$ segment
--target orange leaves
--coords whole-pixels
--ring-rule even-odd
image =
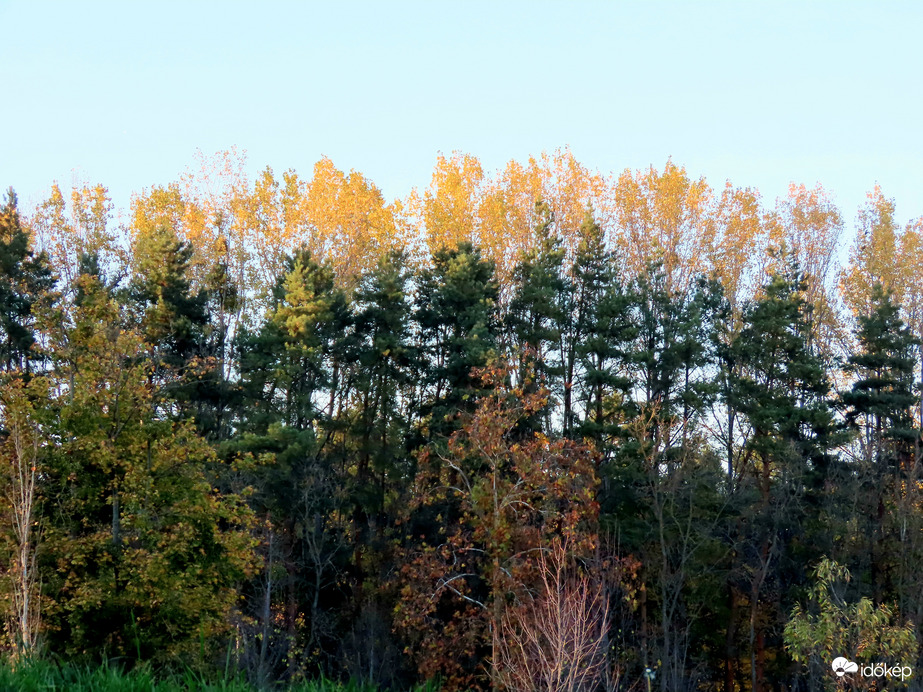
[[[104,187],[77,188],[69,196],[56,187],[30,220],[33,235],[67,281],[75,278],[78,254],[89,250],[122,261],[127,242],[164,224],[194,245],[193,283],[202,283],[215,262],[223,262],[239,293],[260,308],[284,268],[284,258],[305,245],[317,260],[331,263],[338,283],[348,289],[387,252],[404,248],[415,263],[427,263],[433,251],[471,241],[496,265],[502,296],[507,296],[515,264],[536,245],[537,200],[552,212],[553,228],[570,258],[580,242],[580,227],[589,209],[604,231],[608,246],[616,250],[627,280],[643,272],[650,262],[662,262],[670,290],[684,290],[697,272],[716,277],[734,305],[752,296],[773,267],[772,248],[792,249],[809,278],[809,297],[822,321],[834,323],[832,278],[843,219],[824,188],[792,184],[786,196],[764,209],[758,191],[729,184],[717,189],[673,163],[608,177],[587,168],[566,148],[508,163],[497,171],[486,170],[476,156],[459,152],[437,157],[429,184],[401,199],[388,200],[374,183],[358,171],[344,172],[326,157],[318,161],[307,179],[290,169],[278,176],[268,167],[248,181],[244,156],[235,150],[204,156],[175,183],[144,190],[133,198],[128,229],[111,229],[112,206]],[[853,266],[864,267],[899,293],[921,273],[911,269],[921,234],[915,226],[902,235],[893,228],[893,204],[876,188],[860,218],[860,249],[853,251]],[[844,296],[851,307],[866,290],[855,270],[843,279]]]
[[[512,161],[493,176],[487,176],[475,156],[454,152],[450,158],[438,156],[431,183],[422,196],[416,190],[410,195],[407,206],[430,252],[446,247],[454,247],[465,240],[480,247],[488,258],[496,264],[501,282],[507,282],[520,255],[534,247],[535,203],[541,200],[549,205],[566,248],[572,253],[579,241],[579,229],[588,207],[597,203],[604,193],[604,179],[578,163],[568,149],[530,158],[525,165]]]
[[[135,234],[144,234],[152,232],[159,226],[163,226],[180,231],[185,227],[187,205],[178,185],[174,183],[164,187],[154,186],[149,193],[135,196],[132,201],[132,229]]]
[[[177,230],[179,237],[191,243],[195,251],[194,265],[205,267],[218,261],[225,261],[229,264],[232,276],[241,277],[247,258],[244,235],[232,223],[234,202],[241,191],[247,187],[245,168],[246,156],[233,148],[207,157],[199,151],[197,156],[199,167],[198,171],[187,170],[179,181],[185,202],[183,230]]]
[[[132,236],[150,232],[160,224],[172,227],[180,238],[191,242],[195,250],[193,273],[198,282],[204,279],[210,267],[219,262],[225,263],[241,295],[248,295],[260,302],[269,294],[284,266],[284,259],[305,245],[319,261],[328,261],[334,267],[338,281],[350,287],[361,273],[373,268],[381,254],[406,246],[409,236],[400,201],[388,203],[378,188],[359,172],[343,173],[326,157],[316,163],[311,181],[302,180],[293,169],[283,173],[280,181],[268,166],[250,184],[244,172],[244,157],[233,150],[210,157],[199,156],[199,170],[186,172],[178,183],[137,194],[132,203]]]
[[[141,236],[149,235],[161,228],[169,228],[181,240],[190,242],[192,247],[191,275],[194,286],[202,285],[215,263],[227,263],[230,275],[241,288],[249,258],[242,236],[232,222],[234,214],[234,201],[241,190],[246,188],[244,169],[245,157],[233,149],[208,157],[199,152],[197,156],[198,171],[187,170],[178,181],[164,186],[155,186],[132,197],[129,234],[131,243],[136,243]]]
[[[900,288],[900,293],[907,316],[907,320],[918,336],[923,335],[923,216],[913,221],[907,225],[900,239],[898,254],[901,275]]]
[[[439,154],[430,185],[421,199],[415,191],[409,201],[409,206],[419,217],[427,244],[431,251],[445,247],[453,248],[463,241],[477,242],[478,211],[484,174],[479,161],[473,156],[455,152],[449,160]]]
[[[334,269],[338,281],[347,286],[352,286],[361,274],[372,269],[381,255],[404,246],[407,241],[400,204],[386,202],[379,189],[358,172],[346,174],[336,168],[330,159],[324,158],[315,164],[313,179],[303,182],[293,170],[285,171],[280,184],[269,167],[263,171],[252,186],[238,191],[233,203],[234,223],[250,254],[250,282],[263,294],[271,288],[283,267],[284,258],[304,246],[320,261],[328,261]]]
[[[898,245],[901,241],[900,232],[894,218],[895,205],[893,200],[885,197],[879,187],[875,186],[874,190],[868,194],[868,201],[859,213],[859,226],[857,236],[851,249],[849,265],[840,273],[840,289],[844,300],[854,316],[867,314],[874,286],[880,283],[885,290],[894,292],[896,300],[900,301],[906,278],[901,266],[906,257],[897,255]]]
[[[467,653],[487,645],[487,635],[498,632],[508,596],[522,587],[534,570],[530,561],[536,550],[548,545],[554,536],[565,538],[575,554],[590,554],[595,545],[597,516],[595,454],[588,446],[568,440],[552,440],[521,425],[542,410],[547,393],[527,374],[519,384],[511,384],[510,365],[501,360],[477,371],[484,393],[474,412],[465,418],[462,428],[452,435],[444,451],[426,450],[421,454],[416,496],[429,513],[438,505],[440,517],[457,517],[453,523],[439,526],[434,537],[442,543],[437,549],[425,545],[406,561],[402,576],[420,586],[404,592],[398,610],[400,627],[425,641],[437,640]],[[449,678],[463,674],[457,659],[446,660],[444,647],[415,650],[421,674],[441,673]],[[498,653],[495,636],[493,652]]]
[[[894,294],[895,300],[901,304],[904,319],[918,336],[923,335],[923,216],[901,228],[895,218],[895,203],[893,199],[885,197],[881,189],[877,185],[867,196],[867,203],[860,211],[858,232],[850,252],[849,263],[840,273],[840,293],[854,318],[868,311],[874,286],[878,283]]]
[[[691,180],[685,170],[668,161],[662,173],[651,167],[648,171],[632,173],[626,170],[617,180],[609,201],[611,213],[617,225],[615,243],[622,248],[629,273],[635,275],[642,273],[650,262],[662,262],[667,279],[667,289],[679,291],[684,290],[695,272],[703,270],[714,235],[714,228],[711,219],[712,192],[703,179]]]
[[[315,165],[313,178],[307,187],[307,194],[303,201],[303,211],[312,235],[303,239],[316,257],[328,260],[334,268],[339,279],[352,286],[360,274],[372,270],[381,255],[404,247],[407,239],[401,219],[400,205],[386,203],[381,191],[356,170],[347,175],[335,167],[330,159],[324,158]]]
[[[777,201],[774,216],[775,223],[770,227],[770,236],[775,246],[783,243],[795,253],[802,269],[808,276],[808,293],[810,302],[816,302],[826,290],[828,282],[833,276],[836,249],[843,229],[842,216],[826,191],[819,184],[810,190],[806,186],[792,183],[789,187],[788,197]]]
[[[537,169],[534,158],[529,160],[527,167],[515,161],[510,161],[503,171],[485,185],[484,193],[479,210],[479,217],[481,224],[488,232],[480,235],[490,235],[493,239],[493,246],[506,248],[505,257],[493,257],[496,263],[499,259],[498,267],[503,267],[513,259],[531,248],[531,232],[534,225],[534,208],[536,200],[543,199],[542,178]],[[508,272],[511,267],[504,267]]]
[[[735,188],[728,182],[716,202],[712,217],[712,232],[708,263],[714,275],[721,283],[730,301],[736,305],[740,299],[751,297],[763,278],[757,270],[764,249],[765,237],[762,212],[757,192],[748,188]]]

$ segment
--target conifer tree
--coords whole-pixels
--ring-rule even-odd
[[[842,440],[828,398],[831,389],[824,361],[811,350],[810,305],[806,298],[806,281],[795,260],[789,257],[763,290],[763,294],[746,308],[743,328],[734,346],[741,373],[733,379],[732,403],[747,420],[751,430],[739,475],[757,494],[745,517],[748,534],[737,550],[749,556],[747,593],[749,600],[749,639],[752,689],[760,690],[781,671],[768,669],[767,648],[778,646],[778,641],[767,642],[782,614],[765,603],[767,593],[786,593],[792,579],[803,579],[803,571],[796,567],[819,558],[820,538],[816,533],[808,540],[797,540],[818,510],[816,502],[808,503],[812,493],[817,493],[828,475],[832,449]]]
[[[31,349],[35,341],[35,325],[32,310],[41,295],[52,288],[53,280],[46,256],[42,253],[35,255],[30,246],[30,240],[22,225],[15,192],[10,188],[7,193],[6,200],[0,211],[0,367],[6,372],[15,369],[30,371],[39,355]]]
[[[634,338],[622,346],[621,364],[632,381],[622,405],[621,441],[604,470],[602,504],[609,522],[632,552],[640,556],[653,608],[642,615],[642,659],[645,667],[657,658],[661,659],[660,688],[668,691],[682,685],[683,665],[696,646],[690,636],[695,620],[693,613],[702,607],[694,590],[713,570],[715,535],[721,515],[716,489],[717,464],[697,428],[713,392],[710,372],[714,357],[709,347],[714,302],[710,284],[697,280],[689,292],[680,294],[670,288],[660,265],[654,264],[636,282],[630,314],[636,326],[629,332]]]
[[[333,417],[338,391],[339,368],[349,331],[350,315],[345,295],[335,284],[332,269],[327,265],[317,263],[306,249],[287,260],[286,271],[280,278],[275,290],[274,305],[266,321],[257,332],[241,330],[238,347],[241,351],[241,377],[247,404],[256,408],[254,421],[262,432],[270,423],[277,422],[297,430],[313,429],[316,422]]]
[[[154,368],[151,373],[152,383],[157,383],[163,394],[161,405],[170,405],[164,412],[178,420],[194,418],[200,430],[215,439],[228,431],[219,431],[228,385],[218,362],[209,346],[211,327],[207,309],[211,296],[207,286],[194,290],[191,279],[193,248],[189,243],[180,240],[173,229],[160,225],[138,236],[133,249],[134,272],[126,294],[135,311],[137,323],[151,349],[150,355]],[[209,278],[214,282],[219,278],[215,275]]]
[[[407,444],[410,408],[413,400],[414,368],[418,361],[416,349],[411,341],[410,303],[408,293],[409,274],[403,254],[393,253],[382,257],[376,269],[364,278],[355,295],[356,310],[355,321],[356,325],[355,388],[359,401],[359,414],[356,421],[358,463],[357,480],[367,500],[376,499],[368,505],[383,510],[389,475],[394,482],[411,469],[401,469],[408,455]]]
[[[509,306],[506,320],[514,352],[520,352],[520,371],[524,370],[528,361],[533,369],[537,381],[554,392],[562,389],[558,386],[562,369],[557,351],[560,344],[562,324],[564,318],[562,300],[565,290],[563,271],[564,252],[562,240],[557,233],[554,222],[554,214],[546,203],[538,201],[535,206],[536,223],[533,248],[517,263],[513,274],[514,293]],[[536,418],[523,423],[536,429],[542,424],[540,411]],[[545,427],[549,428],[549,406],[544,411]],[[565,383],[565,397],[570,397],[569,386]]]
[[[286,260],[286,267],[274,290],[274,303],[258,331],[241,330],[235,341],[241,360],[241,406],[237,424],[241,433],[222,447],[227,456],[262,461],[250,474],[256,491],[250,499],[251,508],[266,521],[261,537],[262,576],[248,587],[255,596],[250,607],[259,625],[253,636],[259,676],[269,675],[271,665],[267,641],[280,641],[273,656],[277,661],[288,655],[303,655],[306,666],[316,667],[323,656],[335,653],[340,623],[337,607],[344,599],[343,582],[357,535],[349,524],[356,484],[348,470],[354,461],[344,440],[345,410],[349,396],[348,365],[355,352],[353,320],[345,293],[336,285],[330,265],[316,262],[309,251],[304,248]],[[299,632],[295,625],[298,613],[306,613],[304,628]],[[279,623],[272,615],[281,607],[285,614]]]
[[[479,389],[478,381],[472,377],[472,369],[485,366],[489,355],[497,348],[498,327],[497,302],[499,289],[495,279],[494,263],[483,258],[479,249],[467,242],[462,242],[455,248],[442,248],[432,256],[432,266],[422,272],[417,293],[415,318],[420,330],[427,363],[423,380],[426,385],[421,411],[431,435],[449,435],[457,426],[455,420],[459,413],[470,410],[473,405],[473,396]]]
[[[912,414],[915,405],[914,382],[915,350],[920,344],[900,317],[900,306],[894,302],[891,292],[876,284],[873,288],[866,314],[859,315],[856,333],[857,350],[849,356],[846,369],[854,378],[851,389],[842,395],[848,422],[858,430],[859,460],[856,470],[863,491],[858,494],[857,503],[869,528],[866,553],[876,602],[882,602],[898,588],[894,580],[908,581],[909,574],[899,574],[901,564],[907,564],[907,558],[919,549],[918,541],[906,541],[908,522],[915,523],[919,473],[920,430]],[[895,531],[895,526],[903,526],[903,530]]]
[[[580,240],[570,272],[570,280],[564,291],[566,318],[562,336],[562,349],[565,386],[563,414],[565,436],[578,435],[596,440],[600,452],[606,452],[616,434],[621,405],[618,400],[623,400],[630,387],[626,366],[628,349],[637,332],[632,320],[632,295],[620,278],[614,254],[606,249],[602,229],[588,209],[580,229]]]
[[[860,427],[864,458],[882,468],[894,468],[909,460],[919,439],[919,430],[914,423],[912,410],[916,400],[914,393],[914,351],[920,344],[900,317],[900,306],[894,303],[892,295],[877,284],[873,290],[868,314],[859,316],[856,334],[858,351],[849,356],[847,369],[855,378],[850,391],[843,394],[842,399],[848,410],[848,421]]]

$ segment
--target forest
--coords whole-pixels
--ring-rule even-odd
[[[127,210],[116,209],[105,185],[52,186],[45,198],[27,209],[10,189],[0,210],[0,596],[3,656],[13,669],[29,661],[203,675],[229,671],[256,690],[326,679],[378,689],[507,690],[514,692],[820,690],[881,688],[881,679],[836,676],[834,658],[911,673],[887,681],[888,689],[911,689],[923,664],[923,471],[920,427],[923,416],[923,219],[898,224],[894,202],[875,186],[851,223],[822,186],[791,185],[786,196],[767,202],[756,189],[697,179],[675,163],[607,176],[587,169],[566,148],[489,172],[470,154],[439,155],[429,185],[390,201],[370,179],[320,159],[310,177],[267,169],[250,181],[237,151],[203,157],[177,181],[136,191]]]

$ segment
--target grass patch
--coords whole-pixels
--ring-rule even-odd
[[[66,664],[59,665],[49,661],[38,660],[13,667],[7,662],[0,665],[0,690],[23,692],[259,692],[258,688],[242,680],[228,677],[211,680],[191,671],[181,675],[159,677],[146,667],[140,666],[130,671],[125,671],[105,665],[97,666],[85,666]],[[268,689],[283,692],[380,692],[377,687],[357,684],[353,682],[339,683],[321,679],[286,685],[281,684]],[[415,688],[409,692],[439,692],[436,685],[423,685]]]

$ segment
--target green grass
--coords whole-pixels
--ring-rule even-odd
[[[106,666],[95,666],[57,665],[47,661],[37,661],[12,668],[8,663],[0,664],[0,692],[184,692],[188,690],[196,692],[257,692],[257,688],[243,681],[235,679],[208,680],[193,672],[165,677],[157,677],[148,668],[140,667],[128,672]],[[379,692],[377,688],[353,683],[337,683],[324,680],[317,680],[270,688],[282,692]],[[434,685],[416,687],[412,692],[438,692]]]

